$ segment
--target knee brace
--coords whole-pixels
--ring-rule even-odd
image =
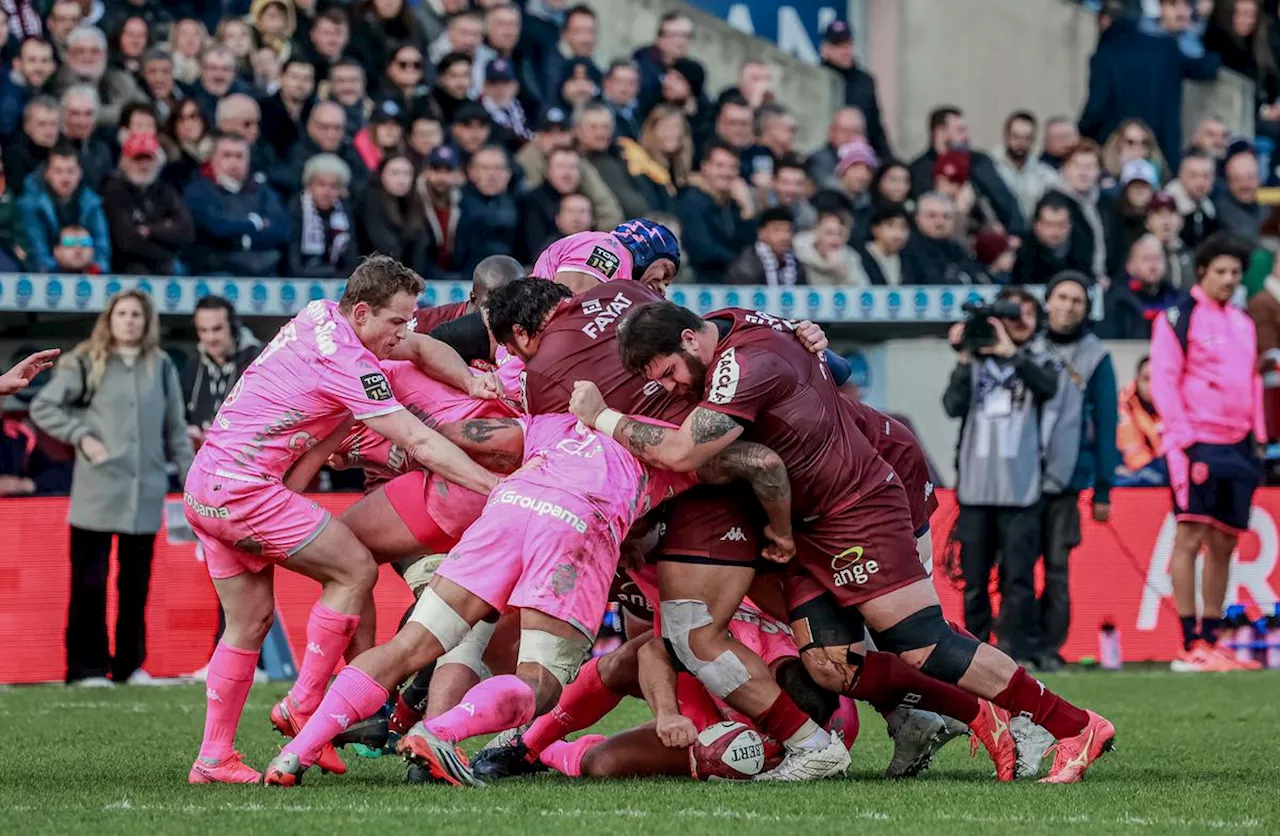
[[[471,630],[472,626],[430,588],[423,591],[408,620],[423,627],[437,639],[447,653],[457,647]]]
[[[584,635],[573,638],[561,637],[544,631],[521,629],[517,664],[536,664],[548,670],[562,685],[566,685],[573,680],[592,647],[593,641]]]
[[[484,654],[496,628],[496,622],[479,621],[475,624],[460,643],[437,660],[436,666],[455,664],[469,668],[483,680],[491,674],[483,662]]]
[[[731,650],[727,650],[711,661],[704,661],[695,654],[690,646],[690,634],[693,630],[712,624],[714,620],[704,602],[690,599],[669,600],[660,603],[662,635],[667,648],[687,671],[694,676],[716,697],[723,699],[750,680],[750,675],[745,666]]]
[[[932,606],[915,613],[887,630],[877,634],[879,644],[884,650],[898,654],[934,645],[934,649],[922,667],[921,672],[929,676],[955,685],[969,668],[979,644],[975,639],[955,633],[944,619],[940,606]]]

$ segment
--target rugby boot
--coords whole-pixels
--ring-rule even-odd
[[[1012,781],[1015,777],[1018,755],[1016,743],[1009,727],[1010,716],[1009,712],[996,706],[988,700],[981,700],[979,714],[968,726],[973,733],[970,743],[970,756],[975,757],[979,744],[985,747],[994,763],[998,781]]]
[[[261,773],[245,764],[241,753],[234,751],[221,760],[201,757],[194,762],[189,773],[188,781],[191,785],[217,783],[239,784],[258,783],[263,779]]]
[[[1092,763],[1114,747],[1115,729],[1111,722],[1092,711],[1087,711],[1088,722],[1083,730],[1073,737],[1060,740],[1053,746],[1056,750],[1054,762],[1049,775],[1039,783],[1058,784],[1081,782]]]
[[[296,736],[310,717],[299,714],[296,703],[291,696],[287,695],[273,707],[270,716],[271,722],[275,729],[283,736],[290,739]],[[314,764],[322,770],[334,774],[344,774],[348,769],[331,742],[326,742],[317,754]]]
[[[474,775],[467,759],[461,748],[441,740],[425,728],[422,723],[417,723],[397,744],[397,752],[402,755],[409,764],[424,767],[436,782],[454,786],[484,787],[485,783]]]

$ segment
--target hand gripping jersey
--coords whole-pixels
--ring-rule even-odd
[[[593,277],[603,283],[619,279],[631,280],[633,272],[633,260],[630,251],[610,232],[583,232],[568,236],[553,243],[546,248],[536,262],[532,275],[537,278],[554,280],[557,273],[564,271],[582,273]]]

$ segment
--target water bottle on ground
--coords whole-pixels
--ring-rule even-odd
[[[1105,670],[1122,670],[1123,661],[1120,638],[1120,634],[1112,618],[1108,617],[1100,624],[1099,645],[1099,658],[1101,668]]]

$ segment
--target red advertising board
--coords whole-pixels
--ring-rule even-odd
[[[1098,525],[1089,519],[1087,504],[1082,504],[1083,544],[1073,553],[1071,571],[1073,626],[1065,654],[1070,661],[1097,654],[1098,625],[1106,617],[1118,624],[1126,661],[1168,660],[1178,647],[1179,628],[1170,596],[1169,560],[1174,530],[1167,491],[1134,489],[1113,491],[1112,523]],[[64,638],[69,587],[68,533],[65,498],[0,500],[4,537],[0,558],[0,683],[60,681],[65,675]],[[148,614],[148,653],[146,669],[155,676],[178,676],[201,668],[211,654],[218,610],[213,588],[188,531],[178,523],[158,535]],[[1256,495],[1251,532],[1242,539],[1227,598],[1270,613],[1280,591],[1280,531],[1280,489],[1265,489]],[[318,593],[318,585],[292,572],[276,572],[277,612],[299,659],[307,615]],[[376,591],[379,615],[378,641],[390,637],[411,597],[403,583],[386,567]],[[956,513],[953,493],[939,490],[940,506],[934,518],[935,554],[942,556]],[[961,592],[940,566],[934,575],[947,616],[962,621]],[[354,501],[355,496],[327,494],[314,497],[336,515]],[[108,604],[109,620],[113,619],[115,604],[113,569]],[[181,520],[181,502],[174,497],[168,518]]]

